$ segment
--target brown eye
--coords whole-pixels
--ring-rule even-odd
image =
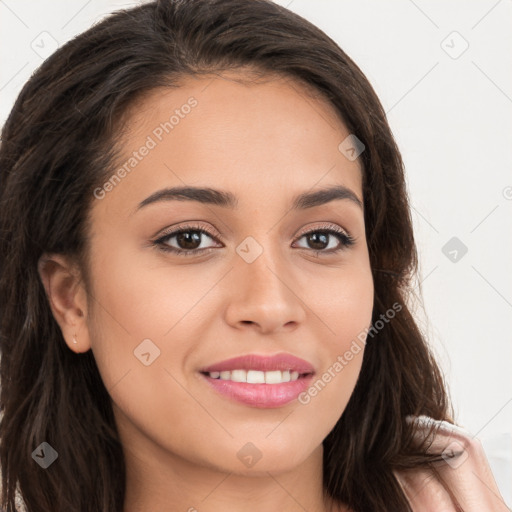
[[[181,232],[171,238],[176,238],[176,242],[180,249],[185,249],[187,250],[192,249],[196,249],[200,246],[202,234],[198,231],[188,231],[184,232]]]
[[[322,229],[324,228],[310,231],[301,235],[298,240],[305,239],[306,246],[302,246],[301,248],[309,249],[326,253],[334,253],[339,251],[354,244],[355,240],[348,234],[338,229]]]
[[[305,235],[307,242],[310,248],[318,250],[326,249],[329,244],[330,235],[324,232],[313,232]]]
[[[217,239],[204,228],[188,227],[182,227],[182,228],[166,233],[153,243],[162,250],[175,253],[180,255],[197,254],[207,251],[214,247],[211,243],[208,246],[208,240],[215,240]]]

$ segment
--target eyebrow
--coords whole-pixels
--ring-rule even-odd
[[[236,196],[230,192],[215,189],[207,187],[206,188],[185,186],[179,187],[165,188],[154,193],[142,201],[138,206],[136,211],[149,205],[160,202],[174,200],[183,201],[188,200],[232,209],[236,209],[238,204],[238,200]],[[341,185],[337,185],[310,192],[301,193],[293,199],[292,206],[292,210],[299,210],[306,209],[322,205],[335,200],[348,200],[354,203],[363,209],[363,205],[361,201],[351,189]]]

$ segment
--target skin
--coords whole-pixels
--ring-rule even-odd
[[[179,88],[154,91],[139,102],[127,118],[122,144],[121,166],[174,111],[194,96],[198,104],[111,190],[91,205],[90,284],[87,288],[78,268],[63,255],[45,255],[40,271],[54,314],[70,350],[81,352],[92,350],[112,403],[127,463],[127,488],[124,512],[181,510],[192,512],[281,510],[331,511],[348,509],[324,496],[322,484],[323,441],[343,413],[359,375],[364,350],[360,350],[307,405],[294,401],[280,408],[262,409],[240,404],[214,392],[197,371],[202,367],[240,355],[290,353],[311,362],[319,378],[370,324],[373,302],[373,284],[366,240],[363,209],[352,200],[340,199],[305,210],[290,209],[295,195],[338,184],[349,188],[362,203],[362,170],[359,160],[350,161],[337,147],[350,133],[329,104],[296,83],[274,77],[258,83],[241,83],[226,74],[184,79]],[[239,199],[236,210],[192,201],[161,201],[136,209],[142,201],[163,188],[186,185],[209,187],[231,192]],[[189,222],[211,231],[214,236],[200,235],[201,246],[212,249],[185,256],[160,251],[153,243],[165,230],[182,228]],[[312,248],[304,234],[334,225],[355,239],[353,246],[345,247],[331,234],[325,249]],[[147,367],[133,353],[145,338],[161,352]],[[236,251],[249,236],[263,252],[250,263]],[[244,465],[237,455],[248,442],[261,458],[251,468]],[[424,481],[413,475],[404,485],[411,489]],[[180,247],[177,237],[166,239],[174,247]],[[341,246],[337,253],[327,251]]]
[[[254,84],[238,83],[227,75],[185,80],[179,89],[158,91],[143,100],[128,119],[124,145],[126,156],[142,146],[154,129],[193,95],[199,104],[103,199],[95,200],[91,211],[91,289],[87,290],[69,261],[56,255],[43,273],[54,313],[70,349],[80,353],[92,349],[103,380],[111,396],[128,466],[125,512],[148,510],[187,510],[192,507],[202,511],[297,510],[298,504],[311,511],[331,510],[330,500],[324,500],[321,480],[322,442],[343,412],[360,373],[362,349],[325,388],[306,405],[295,401],[275,409],[258,409],[229,400],[213,391],[198,374],[199,368],[239,355],[290,353],[311,362],[319,376],[350,348],[351,342],[370,325],[373,301],[373,284],[366,241],[363,208],[347,198],[300,211],[290,211],[294,196],[332,185],[348,186],[362,203],[362,173],[359,161],[349,161],[337,147],[350,134],[325,101],[313,98],[299,85],[276,79]],[[151,244],[166,228],[183,226],[189,220],[222,236],[222,244],[203,234],[200,247],[214,247],[208,254],[184,256],[161,252]],[[238,196],[237,210],[191,201],[161,201],[137,210],[138,203],[162,188],[187,184],[226,190]],[[324,227],[333,224],[357,240],[347,249],[331,234],[323,251],[341,247],[339,253],[323,254],[302,233]],[[144,366],[133,354],[143,339],[151,339],[162,353],[150,366]],[[242,258],[235,249],[250,235],[264,250],[251,264]],[[236,457],[240,449],[250,441],[263,457],[249,469]],[[167,242],[178,248],[176,236]]]

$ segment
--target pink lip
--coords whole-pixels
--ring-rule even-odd
[[[284,370],[296,371],[300,373],[314,373],[314,368],[311,364],[304,360],[287,353],[281,353],[271,356],[265,356],[254,354],[245,355],[222,361],[201,369],[200,372],[204,373],[218,371],[229,371],[237,369],[255,370],[262,371]]]
[[[283,406],[297,398],[299,394],[309,387],[315,372],[313,366],[304,360],[285,353],[272,356],[248,355],[235,358],[216,363],[201,370],[201,374],[206,381],[214,390],[231,399],[249,406],[260,408],[275,408]],[[260,371],[287,370],[299,372],[300,376],[297,380],[278,384],[253,384],[216,379],[210,377],[206,374],[210,372],[230,371],[236,369],[256,370]]]

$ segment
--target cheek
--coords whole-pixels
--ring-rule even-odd
[[[373,280],[369,264],[355,264],[339,269],[338,273],[329,277],[325,277],[321,280],[310,278],[308,287],[303,289],[303,294],[307,299],[307,305],[313,313],[311,322],[317,322],[319,327],[316,332],[322,332],[322,343],[330,353],[333,363],[336,356],[348,350],[353,340],[364,340],[364,335],[371,322],[372,317],[374,296]],[[317,282],[317,286],[310,285]],[[319,331],[322,326],[324,331]]]
[[[350,398],[360,373],[368,329],[371,323],[374,297],[373,282],[369,266],[350,268],[341,279],[325,281],[323,287],[309,296],[319,319],[324,326],[321,346],[324,351],[323,366],[314,378],[309,388],[300,396],[298,401],[307,408],[315,409],[315,414],[322,414],[324,422],[332,427],[342,414]]]
[[[203,333],[204,322],[201,318],[201,299],[218,279],[210,273],[198,273],[191,264],[186,271],[173,271],[163,266],[157,268],[130,257],[127,250],[121,258],[112,260],[95,269],[94,293],[92,323],[90,327],[93,353],[103,382],[112,399],[120,430],[130,424],[172,451],[179,452],[179,447],[187,444],[195,436],[194,429],[197,425],[191,418],[204,417],[204,409],[193,399],[183,376],[183,365],[189,353],[195,351]],[[196,435],[198,440],[205,436],[203,431]]]
[[[140,362],[137,358],[138,347],[144,342],[156,355],[160,349],[160,356],[167,356],[163,351],[172,341],[172,361],[180,361],[184,355],[180,350],[193,350],[189,341],[195,337],[199,340],[201,320],[198,316],[201,309],[201,301],[218,280],[217,276],[207,270],[199,271],[197,266],[192,265],[171,269],[163,264],[152,266],[136,257],[130,257],[129,251],[118,251],[123,257],[112,256],[108,261],[94,268],[94,298],[91,305],[94,310],[94,326],[90,326],[96,334],[92,336],[93,351],[100,365],[104,360],[106,378],[115,380],[121,370],[127,370]],[[199,332],[193,332],[195,327]]]
[[[135,337],[163,337],[194,308],[217,280],[209,271],[201,271],[191,265],[171,269],[169,265],[149,266],[147,262],[135,257],[131,259],[128,255],[121,259],[113,260],[97,271],[96,297],[101,309],[110,316],[110,320]]]
[[[161,291],[160,283],[154,281],[149,270],[127,251],[102,251],[99,242],[91,265],[93,280],[92,298],[90,306],[93,312],[89,326],[92,350],[102,379],[107,390],[116,404],[121,401],[123,410],[144,414],[144,408],[148,401],[139,399],[142,393],[149,397],[160,389],[166,375],[160,363],[162,358],[162,334],[170,329],[176,321],[180,302],[176,296],[176,287],[169,286],[164,295]],[[115,240],[110,244],[103,242],[105,247],[116,247]],[[151,383],[152,388],[145,389],[147,383]],[[131,395],[133,399],[125,399]],[[108,253],[109,257],[103,257]]]

